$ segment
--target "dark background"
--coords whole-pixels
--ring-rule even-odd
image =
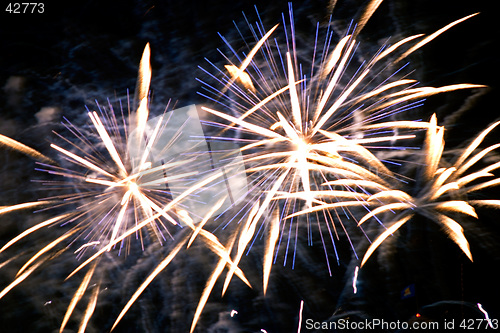
[[[3,2],[0,9],[0,109],[0,132],[51,156],[50,143],[63,115],[78,125],[86,120],[85,104],[93,108],[96,102],[126,96],[127,89],[134,90],[138,64],[145,44],[151,43],[153,76],[152,81],[153,103],[159,113],[171,98],[178,106],[207,103],[196,93],[200,86],[194,78],[204,76],[197,66],[207,67],[204,57],[223,65],[216,48],[224,46],[217,32],[231,39],[236,37],[233,21],[244,25],[243,10],[254,22],[256,5],[266,27],[271,28],[288,8],[285,1],[112,1],[45,2],[44,14],[10,14],[4,11],[8,2]],[[252,291],[235,280],[229,295],[222,299],[214,292],[200,322],[199,331],[228,332],[290,332],[296,330],[300,300],[305,300],[304,317],[325,320],[329,318],[386,318],[390,320],[410,320],[417,312],[429,320],[481,318],[475,303],[481,302],[493,318],[500,318],[498,303],[499,226],[495,211],[480,211],[480,220],[464,224],[475,260],[473,264],[435,227],[424,228],[425,240],[414,246],[394,239],[360,273],[359,294],[353,297],[350,283],[354,267],[348,249],[343,252],[340,266],[334,267],[333,277],[328,276],[321,248],[305,246],[295,268],[277,266],[272,273],[269,296],[263,297],[258,287]],[[489,85],[489,89],[471,97],[471,92],[458,92],[430,98],[419,111],[424,119],[436,111],[440,123],[448,124],[446,137],[449,147],[460,145],[499,117],[497,100],[498,30],[491,0],[455,1],[450,0],[418,1],[385,0],[358,38],[364,45],[361,52],[375,52],[383,39],[390,36],[399,38],[418,33],[429,34],[460,17],[477,12],[481,14],[453,28],[410,57],[417,78],[425,85],[436,86],[466,82]],[[184,332],[188,330],[201,291],[216,261],[200,248],[178,256],[170,270],[159,277],[127,315],[116,332]],[[0,300],[0,332],[56,332],[77,282],[62,281],[74,265],[71,256],[62,256]],[[106,332],[135,287],[168,250],[168,246],[133,256],[115,267],[111,257],[104,284],[107,288],[89,326],[88,332]],[[27,157],[2,149],[0,153],[0,206],[38,199],[39,194],[32,182],[35,164]],[[314,39],[315,22],[328,22],[328,1],[311,0],[293,2],[297,31]],[[29,212],[1,218],[0,246],[36,220]],[[363,7],[364,1],[339,0],[333,17],[346,25]],[[259,255],[257,248],[242,267],[256,285],[260,283]],[[0,270],[0,289],[11,282],[14,270],[7,267]],[[400,291],[413,283],[416,287],[416,296],[400,299]],[[0,255],[1,262],[16,254],[14,250]],[[78,331],[76,323],[71,321],[66,332]],[[235,319],[228,316],[232,308],[239,312]],[[498,130],[488,140],[498,142]],[[454,112],[462,108],[467,109],[463,114]]]

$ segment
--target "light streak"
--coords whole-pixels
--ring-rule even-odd
[[[75,293],[68,307],[62,323],[59,332],[62,333],[71,315],[77,304],[83,296],[89,284],[96,267],[95,263],[91,268],[86,274],[81,283],[79,287]]]
[[[302,321],[303,318],[302,317],[303,312],[304,302],[305,301],[301,300],[299,314],[299,320],[297,333],[300,333],[301,329]]]
[[[356,266],[355,269],[353,278],[352,282],[353,292],[355,295],[357,292],[357,282],[359,270],[359,266]]]
[[[17,276],[15,280],[6,287],[0,292],[0,299],[2,298],[16,286],[23,281],[35,270],[42,264],[42,262],[38,262],[32,266],[28,269],[25,270],[21,275]]]
[[[74,251],[75,254],[79,252],[87,247],[91,247],[97,245],[101,244],[100,243],[99,241],[92,241],[94,242],[90,242],[83,245],[81,247]]]
[[[0,209],[0,215],[13,211],[17,210],[21,210],[29,208],[41,206],[45,206],[50,204],[54,202],[52,201],[38,201],[36,202],[30,202],[9,206],[1,206]]]
[[[135,292],[131,298],[123,308],[112,327],[111,330],[113,330],[125,314],[135,301],[140,295],[147,287],[152,281],[165,267],[169,265],[172,260],[177,254],[185,243],[186,243],[187,239],[182,240],[169,254],[155,269],[147,278],[139,288]]]
[[[4,135],[0,134],[0,147],[4,147],[15,150],[33,158],[41,161],[45,163],[55,163],[53,160],[34,149],[23,144],[15,140]]]
[[[488,324],[491,328],[494,328],[491,320],[487,311],[483,308],[482,304],[478,303],[477,304],[477,305],[479,309],[484,315],[486,320],[487,320]]]
[[[274,250],[279,237],[279,224],[280,224],[278,211],[275,210],[271,221],[269,225],[269,237],[267,237],[267,245],[265,248],[264,258],[263,265],[263,290],[264,296],[266,293],[269,279],[272,266],[272,262],[273,258]]]
[[[96,307],[99,294],[100,290],[100,285],[96,285],[93,290],[82,320],[81,320],[79,328],[78,333],[84,333],[89,322],[93,314]]]
[[[221,255],[221,257],[216,267],[213,271],[207,282],[199,301],[198,305],[196,309],[190,330],[190,333],[192,333],[194,330],[201,314],[215,285],[215,284],[219,277],[222,273],[227,263],[225,259]],[[228,256],[231,251],[233,247],[234,243],[236,239],[235,234],[230,240],[228,245],[227,252]]]

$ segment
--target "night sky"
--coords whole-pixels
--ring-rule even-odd
[[[53,131],[64,132],[60,121],[65,117],[78,126],[87,122],[85,106],[96,108],[95,99],[104,105],[108,100],[126,99],[128,89],[133,97],[139,61],[145,44],[150,42],[152,53],[152,112],[160,113],[170,100],[171,109],[194,104],[210,104],[199,93],[201,84],[195,79],[207,77],[198,67],[209,68],[205,58],[223,67],[224,61],[217,49],[226,50],[219,33],[231,41],[238,38],[233,21],[245,28],[244,12],[251,22],[256,21],[255,4],[266,29],[281,21],[281,13],[288,10],[287,1],[139,1],[135,0],[113,1],[84,0],[76,2],[44,2],[44,13],[9,14],[3,1],[0,11],[0,133],[30,146],[51,157],[55,155],[49,145],[56,139]],[[331,252],[332,276],[327,273],[322,245],[307,246],[305,234],[295,266],[276,264],[271,275],[269,294],[264,298],[260,285],[262,268],[259,244],[250,252],[241,268],[258,287],[250,289],[236,279],[223,299],[217,287],[206,307],[198,326],[198,332],[292,332],[297,330],[300,301],[304,300],[304,319],[325,320],[382,318],[394,321],[455,319],[457,325],[462,319],[485,318],[476,305],[480,302],[493,318],[500,319],[498,292],[500,249],[498,211],[481,209],[478,220],[464,221],[464,229],[475,260],[472,264],[436,225],[417,228],[418,236],[413,237],[405,229],[359,272],[359,294],[353,295],[351,282],[355,261],[346,240],[339,242],[339,265]],[[449,149],[458,148],[500,117],[497,102],[498,29],[491,1],[426,0],[422,1],[385,0],[359,36],[361,53],[372,54],[389,36],[398,39],[418,33],[429,34],[458,18],[477,12],[481,14],[451,29],[411,56],[412,76],[424,85],[437,86],[461,83],[476,83],[490,86],[480,92],[461,91],[429,98],[420,109],[411,111],[412,115],[426,121],[435,112],[440,124],[448,124],[445,138]],[[181,253],[163,274],[158,277],[126,315],[116,332],[187,332],[204,285],[217,261],[200,245]],[[0,300],[0,332],[58,332],[67,305],[79,283],[79,279],[63,281],[76,265],[73,253],[69,251],[55,258]],[[153,244],[143,252],[117,257],[110,253],[103,268],[102,295],[86,332],[107,332],[132,293],[173,245],[168,243],[162,247]],[[19,153],[0,148],[0,207],[35,200],[46,194],[33,180],[42,177],[35,172],[35,161]],[[307,48],[305,38],[313,39],[317,21],[324,27],[329,19],[328,1],[310,0],[293,2],[297,33],[302,37],[298,48]],[[12,281],[22,260],[4,267],[1,263],[20,253],[24,259],[37,244],[54,238],[41,231],[39,235],[0,255],[0,290]],[[0,216],[0,246],[42,219],[30,211]],[[339,0],[333,14],[337,26],[347,26],[359,13],[365,0]],[[485,139],[485,145],[499,142],[498,128]],[[484,192],[480,198],[500,199],[498,189]],[[72,319],[64,332],[78,332],[78,320]],[[410,285],[414,293],[406,298],[400,294]],[[78,307],[74,318],[80,318],[85,307]],[[367,246],[362,239],[355,238],[361,250]],[[239,312],[233,319],[229,314],[233,308]],[[498,152],[492,155],[492,161],[498,161]]]

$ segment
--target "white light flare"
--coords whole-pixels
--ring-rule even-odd
[[[297,333],[300,333],[302,321],[302,316],[304,304],[304,302],[302,299],[301,301],[299,313],[299,320]]]
[[[353,289],[353,293],[356,294],[357,292],[357,282],[359,270],[359,266],[356,266],[355,269],[352,284]]]
[[[484,315],[486,320],[487,320],[488,324],[491,328],[494,328],[491,320],[488,313],[483,307],[481,303],[477,303],[477,305],[479,309]]]

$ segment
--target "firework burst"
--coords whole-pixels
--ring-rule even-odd
[[[35,232],[54,226],[71,227],[67,231],[43,247],[22,266],[13,282],[0,292],[1,298],[38,268],[64,251],[73,247],[78,258],[91,257],[84,264],[69,275],[72,276],[89,263],[89,267],[68,307],[60,328],[61,333],[67,324],[76,306],[88,289],[98,268],[101,254],[118,247],[120,252],[125,248],[128,254],[132,246],[131,238],[136,237],[144,250],[145,242],[159,241],[162,245],[169,237],[173,239],[171,228],[179,228],[183,224],[195,229],[194,223],[199,220],[199,215],[188,213],[189,204],[184,193],[198,173],[197,154],[188,150],[182,136],[183,126],[176,123],[172,125],[169,121],[176,117],[171,112],[149,120],[149,84],[151,77],[151,69],[149,64],[150,50],[147,44],[141,61],[136,96],[138,106],[136,110],[125,115],[121,102],[118,114],[111,103],[106,107],[98,106],[99,112],[89,111],[90,125],[86,127],[78,127],[67,121],[63,124],[76,140],[57,134],[70,148],[54,144],[50,145],[60,156],[60,163],[56,164],[50,159],[30,148],[7,137],[0,137],[2,144],[40,160],[38,170],[61,180],[43,180],[44,189],[58,193],[37,202],[30,202],[1,208],[0,215],[23,209],[37,208],[41,211],[62,211],[64,212],[39,223],[21,233],[0,248],[0,254]],[[95,308],[99,291],[99,282],[90,295],[86,312],[81,321],[79,331],[83,332]],[[213,250],[222,253],[222,246],[211,238]],[[206,239],[211,237],[200,230],[196,231]],[[177,248],[172,251],[171,258],[178,252]],[[237,275],[243,276],[240,270],[235,270]],[[175,146],[181,141],[182,149]]]
[[[42,223],[23,233],[23,237],[28,234],[42,227],[58,223],[69,223],[79,230],[77,238],[82,238],[85,242],[81,249],[91,246],[107,247],[126,230],[140,221],[151,217],[161,211],[161,216],[151,220],[150,231],[162,242],[169,233],[166,223],[177,225],[182,216],[173,212],[169,213],[162,211],[162,207],[171,199],[173,192],[177,191],[175,180],[191,177],[195,172],[176,173],[180,167],[193,160],[176,156],[168,160],[158,161],[156,154],[164,156],[155,146],[159,145],[158,138],[169,122],[164,120],[165,115],[154,119],[153,128],[148,122],[149,113],[148,98],[149,84],[151,73],[149,66],[149,45],[146,45],[139,72],[140,82],[138,90],[139,105],[136,111],[129,115],[129,124],[125,120],[123,108],[120,109],[123,123],[119,122],[111,103],[108,110],[98,105],[100,112],[92,111],[87,112],[91,122],[89,133],[85,132],[67,121],[63,125],[76,137],[76,142],[57,134],[72,149],[67,149],[55,144],[50,144],[60,155],[62,163],[71,165],[67,168],[54,163],[40,163],[38,169],[51,175],[63,177],[61,181],[42,181],[47,188],[70,193],[48,197],[36,205],[51,203],[50,209],[70,206],[69,212]],[[4,250],[22,237],[18,237],[7,243],[1,250]],[[20,208],[30,203],[11,207],[11,209]],[[166,175],[175,173],[174,177]]]
[[[462,84],[440,87],[418,87],[416,81],[404,74],[407,64],[400,65],[403,59],[448,29],[474,15],[457,20],[428,36],[418,35],[407,37],[391,45],[385,45],[368,60],[356,63],[355,53],[359,45],[356,38],[381,1],[371,1],[359,21],[334,43],[334,33],[328,28],[322,41],[319,26],[312,44],[312,55],[306,59],[296,44],[293,13],[290,5],[288,24],[284,15],[281,30],[285,37],[285,46],[281,46],[278,38],[270,39],[279,29],[278,25],[267,31],[260,19],[253,25],[248,25],[256,44],[247,52],[236,52],[229,42],[223,39],[232,54],[224,58],[228,63],[223,71],[210,63],[218,72],[218,77],[205,70],[215,83],[213,85],[201,80],[203,87],[201,94],[217,104],[219,110],[206,107],[202,109],[219,119],[209,124],[216,128],[223,128],[222,133],[233,132],[233,139],[241,144],[250,185],[247,194],[247,215],[253,210],[252,205],[258,204],[259,208],[253,216],[253,223],[261,222],[260,227],[255,227],[255,238],[266,225],[270,230],[267,251],[277,253],[281,246],[286,247],[285,264],[289,249],[297,242],[300,225],[306,224],[309,244],[312,244],[313,223],[317,223],[329,271],[331,273],[326,244],[334,249],[338,261],[335,244],[342,230],[355,250],[342,218],[358,220],[357,210],[368,208],[367,199],[373,192],[360,193],[352,190],[349,181],[368,181],[383,189],[399,177],[386,165],[392,162],[378,159],[377,152],[381,149],[406,149],[401,140],[414,138],[414,131],[428,128],[429,123],[417,121],[398,121],[398,114],[421,105],[424,98],[439,93],[460,89],[481,87],[480,85]],[[278,222],[270,222],[271,211],[281,210]],[[304,223],[298,223],[299,216],[307,213]],[[273,257],[271,253],[266,253],[265,258]],[[270,266],[266,264],[266,278]]]
[[[500,122],[495,122],[477,136],[448,167],[440,167],[446,164],[443,158],[443,154],[445,143],[443,139],[444,133],[444,127],[437,126],[436,116],[433,115],[427,132],[423,154],[425,162],[417,164],[422,166],[418,173],[417,186],[417,193],[412,193],[412,189],[387,188],[373,195],[368,200],[375,208],[358,221],[360,225],[371,218],[381,214],[386,213],[385,217],[392,215],[386,224],[390,225],[369,247],[361,263],[362,266],[382,242],[417,214],[421,215],[441,225],[448,236],[455,242],[472,262],[472,256],[468,242],[464,235],[462,226],[457,222],[453,214],[461,214],[478,218],[473,205],[500,207],[500,200],[470,200],[467,196],[479,190],[500,184],[500,178],[484,181],[482,179],[493,177],[493,172],[500,167],[500,162],[494,163],[477,171],[466,173],[478,162],[489,153],[500,147],[500,144],[495,144],[479,151],[476,151],[488,133],[498,126]]]
[[[385,238],[417,213],[430,217],[443,226],[464,252],[471,257],[463,230],[449,213],[460,213],[475,216],[473,205],[500,206],[497,200],[451,200],[452,194],[465,195],[499,183],[499,179],[478,183],[477,179],[492,176],[491,172],[500,167],[498,163],[465,176],[468,170],[498,145],[474,153],[485,135],[498,125],[492,125],[467,147],[452,167],[439,168],[444,147],[443,130],[433,117],[430,122],[400,120],[400,114],[421,105],[426,97],[448,91],[483,87],[475,84],[459,84],[441,87],[422,87],[408,75],[408,65],[402,62],[406,57],[450,28],[474,15],[457,20],[428,36],[416,35],[383,46],[367,60],[360,60],[357,39],[363,28],[382,1],[370,1],[359,20],[335,41],[336,36],[329,26],[325,33],[318,28],[312,42],[312,52],[308,56],[298,50],[292,9],[282,23],[267,31],[261,20],[249,25],[253,41],[243,38],[249,52],[239,52],[224,39],[232,55],[224,56],[227,64],[214,75],[204,70],[210,76],[200,93],[219,106],[204,109],[208,125],[217,130],[208,138],[211,150],[200,154],[167,152],[177,142],[194,139],[196,135],[183,136],[182,129],[191,125],[176,125],[172,135],[162,136],[172,124],[173,112],[150,120],[148,95],[151,76],[148,46],[141,61],[136,95],[137,107],[126,116],[121,106],[117,114],[111,104],[88,113],[90,122],[88,131],[67,121],[64,126],[77,140],[58,135],[67,146],[52,144],[61,161],[59,165],[36,151],[0,135],[0,143],[40,160],[39,169],[52,178],[42,182],[58,194],[39,201],[0,208],[0,215],[22,209],[60,210],[64,212],[31,227],[4,245],[0,253],[40,230],[55,226],[72,227],[44,246],[23,265],[12,283],[0,291],[1,298],[43,265],[72,246],[82,262],[67,278],[86,271],[66,311],[60,330],[64,330],[78,304],[91,289],[78,331],[84,331],[95,309],[100,291],[98,272],[104,254],[116,248],[130,252],[134,235],[144,249],[144,242],[163,242],[172,237],[171,228],[187,226],[187,232],[175,242],[167,256],[156,266],[127,302],[113,325],[113,330],[141,294],[184,248],[198,241],[217,255],[218,261],[200,297],[191,326],[194,330],[205,306],[225,268],[227,273],[222,290],[224,295],[234,275],[251,285],[238,265],[259,235],[266,238],[263,260],[263,291],[268,288],[271,268],[280,250],[285,248],[285,264],[291,248],[294,260],[299,233],[306,229],[308,241],[312,244],[316,225],[331,276],[328,247],[333,247],[337,259],[336,243],[344,233],[353,250],[355,246],[347,231],[353,228],[345,221],[355,221],[354,230],[369,219],[390,211],[399,211],[398,218],[371,246],[363,259],[362,265]],[[380,151],[409,149],[404,142],[415,138],[418,131],[426,131],[425,187],[416,195],[400,190],[403,176],[394,171],[397,161],[381,159]],[[221,230],[233,221],[237,225],[223,243],[206,229],[212,220],[219,221]],[[238,182],[243,174],[249,180],[235,186],[227,185],[228,194],[211,196],[214,184]],[[220,156],[219,162],[207,167],[207,154]],[[245,171],[234,153],[244,152]],[[241,147],[225,150],[227,142],[236,143]],[[281,31],[285,38],[274,36]]]

